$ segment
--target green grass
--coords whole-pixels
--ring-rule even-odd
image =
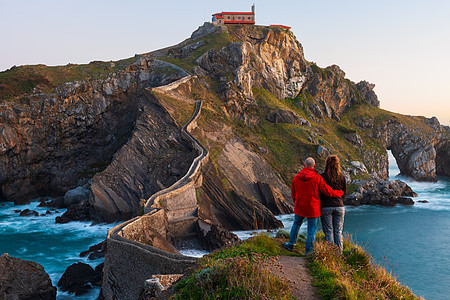
[[[175,295],[170,299],[292,299],[289,290],[288,282],[275,275],[272,271],[275,267],[277,256],[281,254],[290,254],[292,253],[281,249],[279,242],[265,235],[258,235],[235,246],[224,249],[213,253],[199,260],[197,269],[191,274],[175,285]]]
[[[16,98],[22,95],[32,92],[34,88],[38,88],[41,92],[45,93],[52,92],[54,88],[66,82],[81,80],[89,78],[98,78],[117,71],[135,61],[136,57],[112,62],[107,62],[95,61],[88,64],[69,64],[65,66],[28,65],[16,67],[13,67],[6,71],[0,72],[0,99],[4,100]]]
[[[310,261],[309,267],[314,277],[314,284],[319,290],[322,299],[421,299],[413,294],[411,290],[405,286],[401,285],[392,274],[388,273],[384,268],[373,264],[371,256],[362,248],[352,242],[351,238],[347,237],[344,240],[344,250],[342,256],[339,252],[337,246],[323,240],[323,238],[318,238],[314,247],[313,255],[309,257]]]
[[[212,49],[219,49],[228,45],[232,40],[230,35],[226,32],[219,32],[196,40],[192,40],[192,44],[200,41],[204,44],[198,48],[194,50],[186,57],[182,57],[181,50],[182,47],[172,49],[169,55],[165,56],[159,57],[159,59],[169,62],[178,66],[191,73],[195,65],[195,61],[203,54],[208,51]]]

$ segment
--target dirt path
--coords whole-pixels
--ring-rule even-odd
[[[292,288],[292,294],[295,299],[310,300],[315,300],[320,299],[317,292],[315,287],[312,286],[313,279],[308,270],[307,266],[307,262],[304,257],[284,256],[280,256],[278,260],[282,267],[281,271],[277,269],[274,272],[289,281],[290,285]]]

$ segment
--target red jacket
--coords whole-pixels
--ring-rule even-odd
[[[295,204],[294,213],[300,216],[308,218],[313,218],[320,217],[320,201],[319,190],[323,194],[329,197],[339,197],[343,195],[343,191],[334,190],[327,184],[314,168],[304,168],[293,178],[291,185],[291,191],[293,200]]]

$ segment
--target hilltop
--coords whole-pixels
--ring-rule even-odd
[[[392,151],[402,173],[417,180],[434,181],[440,176],[449,176],[450,130],[434,118],[397,114],[379,108],[379,101],[373,90],[374,85],[365,81],[353,83],[337,65],[321,68],[305,59],[302,46],[291,31],[281,28],[244,25],[215,26],[206,22],[186,40],[177,45],[117,62],[95,62],[85,65],[15,67],[0,74],[0,169],[1,199],[22,204],[39,197],[43,206],[67,207],[67,212],[55,220],[62,223],[79,220],[98,222],[126,221],[109,230],[102,288],[102,296],[135,299],[142,290],[142,282],[155,274],[182,273],[195,264],[195,259],[181,255],[177,247],[180,242],[197,237],[205,249],[213,250],[236,242],[237,238],[230,230],[279,228],[283,225],[274,215],[292,213],[293,206],[288,185],[308,155],[314,157],[320,171],[328,154],[339,155],[352,194],[345,200],[354,206],[362,203],[390,205],[415,203],[409,198],[415,194],[404,182],[388,180],[388,148]],[[335,258],[340,269],[318,270],[316,275],[334,277],[333,272],[345,272],[342,282],[332,282],[333,293],[341,293],[344,288],[365,295],[365,290],[348,283],[352,253],[362,258],[367,270],[356,274],[355,283],[367,283],[378,270],[369,266],[370,257],[355,250]],[[400,286],[393,280],[394,292]],[[391,293],[390,287],[383,295]]]
[[[189,119],[196,100],[204,100],[202,113],[193,134],[211,153],[209,162],[203,170],[204,181],[198,192],[200,201],[199,216],[230,229],[245,229],[249,227],[249,215],[253,215],[259,227],[276,227],[280,225],[272,215],[293,211],[288,187],[293,176],[298,172],[305,157],[313,155],[320,170],[328,153],[339,155],[353,191],[366,179],[375,178],[382,184],[388,176],[388,162],[386,149],[391,149],[402,173],[418,180],[436,180],[438,175],[449,176],[449,128],[440,125],[437,119],[397,114],[379,108],[379,101],[373,90],[374,85],[365,81],[355,83],[345,77],[345,73],[336,64],[323,69],[305,59],[302,46],[291,31],[281,28],[241,25],[215,26],[206,22],[186,40],[177,45],[116,62],[93,62],[87,65],[70,65],[57,67],[35,66],[15,67],[0,74],[2,147],[0,156],[2,199],[23,202],[39,196],[61,197],[69,190],[77,189],[75,200],[60,199],[57,205],[72,206],[63,221],[88,219],[98,221],[125,220],[140,213],[143,199],[172,184],[186,172],[196,152],[184,141],[177,129]],[[180,84],[169,93],[150,90],[190,75],[190,79]]]

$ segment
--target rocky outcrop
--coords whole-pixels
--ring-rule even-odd
[[[219,225],[215,224],[209,224],[199,219],[197,224],[198,228],[198,239],[202,247],[207,250],[212,251],[228,246],[235,244],[240,241],[238,237],[234,234]]]
[[[202,170],[203,182],[198,200],[200,204],[198,214],[199,218],[213,224],[219,224],[228,230],[247,230],[267,228],[278,228],[282,227],[282,223],[276,219],[269,209],[259,202],[243,196],[228,188],[224,187],[224,183],[228,179],[221,172],[216,170],[212,164],[208,163]]]
[[[436,160],[436,154],[435,145],[442,145],[447,143],[448,139],[443,132],[443,128],[440,126],[428,128],[424,127],[428,134],[420,129],[408,126],[401,123],[395,118],[391,118],[374,130],[374,136],[382,142],[386,148],[391,150],[393,155],[402,174],[411,177],[416,180],[423,181],[437,181],[437,175],[443,173],[437,173]],[[443,160],[438,160],[440,166],[445,162],[445,149],[444,154],[440,156]],[[440,171],[444,169],[439,166]]]
[[[355,206],[364,205],[372,205],[395,206],[396,204],[413,205],[414,201],[410,197],[416,197],[417,195],[407,184],[400,180],[390,180],[373,179],[360,183],[361,187],[355,192],[345,198],[344,203],[346,205],[351,205]]]
[[[211,34],[215,32],[221,28],[224,28],[221,30],[226,30],[226,28],[220,27],[213,24],[209,22],[206,22],[191,34],[191,38],[192,40],[199,39],[206,36]]]
[[[17,258],[11,257],[7,254],[0,255],[0,298],[3,299],[56,299],[56,288],[52,284],[48,274],[46,273],[41,265],[35,262],[23,260]]]
[[[284,110],[279,110],[269,115],[266,119],[271,122],[274,123],[286,123],[290,124],[309,125],[310,127],[309,122],[308,122],[304,119],[299,117],[294,113],[292,111]]]
[[[282,193],[270,184],[263,182],[258,181],[255,183],[255,187],[259,195],[260,202],[271,211],[274,215],[289,214],[293,212],[293,207],[292,203],[287,202],[285,198]]]
[[[442,139],[435,145],[436,155],[436,174],[441,176],[445,176],[449,177],[450,175],[450,139],[446,138],[448,139]],[[446,126],[443,126],[444,136],[450,136],[450,128]]]
[[[265,88],[279,99],[287,97],[294,98],[300,91],[307,78],[307,63],[304,58],[302,46],[294,37],[279,29],[260,28],[251,26],[236,26],[228,29],[232,35],[243,41],[232,43],[220,49],[212,49],[203,54],[197,61],[198,66],[206,71],[212,78],[222,82],[218,88],[228,112],[235,117],[246,119],[245,106],[255,105],[252,88],[257,87]]]
[[[87,292],[92,286],[90,285],[98,283],[98,275],[92,267],[84,263],[79,262],[71,265],[67,268],[61,278],[58,282],[58,286],[60,287],[62,291],[73,293],[77,296],[81,295]]]
[[[345,73],[336,64],[323,69],[314,64],[311,64],[311,74],[305,86],[305,90],[315,98],[317,99],[321,99],[323,105],[317,105],[321,103],[310,104],[312,110],[317,117],[321,118],[325,116],[332,117],[334,112],[339,116],[352,104],[360,102],[369,103],[367,104],[379,107],[379,102],[376,95],[372,89],[376,86],[365,81],[362,81],[357,84],[354,83],[345,78]]]
[[[90,247],[89,248],[89,249],[80,253],[80,257],[84,257],[88,256],[89,261],[90,260],[94,260],[99,258],[103,258],[105,256],[107,249],[106,242],[104,241],[102,242],[94,245]]]
[[[139,109],[140,93],[147,87],[165,84],[184,76],[186,72],[176,69],[172,72],[167,72],[168,64],[157,61],[141,58],[132,65],[104,79],[93,79],[68,83],[57,88],[55,94],[34,94],[29,97],[29,105],[11,101],[0,104],[0,179],[2,189],[2,199],[19,203],[27,203],[30,199],[40,196],[54,196],[63,195],[66,191],[85,184],[96,173],[103,170],[112,159],[114,154],[128,139],[140,114]]]

